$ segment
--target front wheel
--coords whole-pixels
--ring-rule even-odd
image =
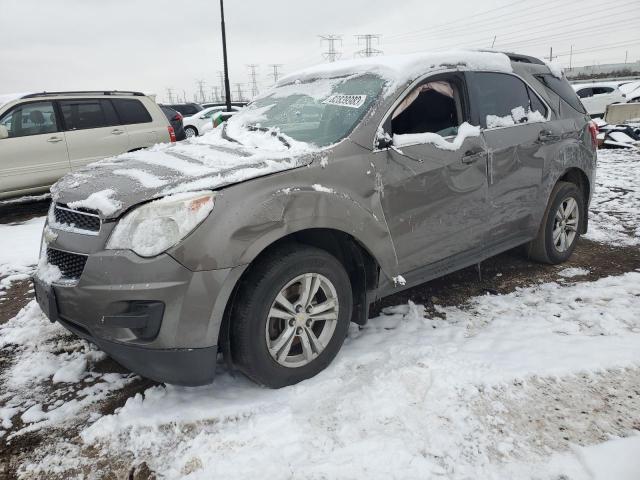
[[[551,193],[549,202],[537,236],[528,246],[529,257],[543,263],[556,264],[564,262],[571,256],[580,235],[581,225],[586,214],[584,199],[582,193],[575,184],[567,182],[558,182]]]
[[[292,385],[317,374],[331,362],[338,352],[346,336],[352,312],[352,295],[349,277],[341,263],[333,256],[323,250],[307,246],[292,246],[285,250],[279,250],[261,259],[250,270],[240,286],[231,314],[231,355],[236,366],[247,376],[258,383],[274,388]]]

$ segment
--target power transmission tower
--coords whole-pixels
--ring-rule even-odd
[[[183,90],[183,103],[187,103],[187,99],[186,92],[187,91]]]
[[[214,85],[214,86],[211,87],[212,97],[212,101],[216,102],[220,102],[219,87]]]
[[[272,69],[272,73],[269,75],[274,79],[274,83],[277,83],[280,76],[279,68],[280,69],[282,68],[282,64],[271,64],[270,66]]]
[[[242,83],[235,83],[235,84],[237,91],[237,101],[241,102],[244,101],[244,93],[242,89]]]
[[[248,67],[250,71],[251,85],[251,97],[253,98],[257,97],[259,93],[257,81],[257,74],[256,70],[258,66],[258,65],[254,64],[250,64],[246,66]]]
[[[323,52],[323,58],[330,62],[333,62],[340,58],[342,54],[336,47],[338,43],[342,46],[342,35],[321,35],[320,38],[323,43],[327,42],[328,46],[327,51]]]
[[[202,103],[206,102],[206,99],[204,91],[204,86],[205,82],[201,80],[199,80],[195,82],[197,83],[200,96],[200,99]]]
[[[377,46],[380,42],[381,35],[375,34],[364,34],[362,35],[357,35],[358,45],[360,45],[364,40],[365,48],[362,49],[356,52],[356,56],[369,57],[378,55],[382,55],[383,51],[379,49],[373,48],[374,40]]]
[[[167,88],[166,90],[168,99],[170,104],[172,104],[174,103],[173,98],[173,89],[171,88]]]

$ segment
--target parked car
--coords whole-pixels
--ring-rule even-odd
[[[577,84],[573,85],[574,89],[584,105],[588,113],[593,117],[601,117],[605,115],[607,105],[626,102],[626,96],[621,92],[616,83],[608,82],[599,82],[601,83]]]
[[[640,80],[633,81],[628,81],[620,82],[618,86],[619,90],[624,94],[628,103],[635,102],[640,102]]]
[[[382,297],[479,262],[519,245],[534,260],[555,265],[569,259],[581,234],[585,233],[596,164],[595,127],[568,82],[537,58],[476,51],[371,58],[320,65],[289,76],[198,142],[128,154],[126,163],[137,175],[119,175],[120,166],[108,161],[82,172],[83,184],[72,174],[56,183],[51,210],[44,230],[42,255],[35,279],[37,300],[48,317],[95,344],[125,366],[146,377],[171,383],[194,385],[212,382],[218,353],[254,381],[273,388],[290,385],[320,373],[340,350],[351,322],[366,324],[371,303]]]
[[[160,105],[161,109],[169,121],[174,130],[175,134],[176,141],[181,141],[186,138],[186,134],[183,125],[183,115],[179,112],[171,108],[164,105]]]
[[[165,105],[181,113],[185,117],[192,116],[196,114],[204,109],[200,104],[196,103],[178,103],[174,104]]]
[[[230,118],[236,111],[226,112],[225,107],[215,106],[204,109],[192,116],[188,116],[183,119],[184,129],[187,137],[194,137],[202,134]],[[232,109],[239,108],[237,107],[232,107]]]
[[[158,143],[175,141],[174,131],[156,103],[142,93],[113,91],[97,91],[93,92],[48,92],[0,96],[0,198],[43,192],[62,176],[87,164],[108,157],[151,146]]]

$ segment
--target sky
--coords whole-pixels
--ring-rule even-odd
[[[273,84],[271,64],[281,64],[280,73],[285,74],[324,61],[323,54],[329,46],[320,39],[320,35],[340,35],[343,40],[335,44],[343,59],[353,58],[364,45],[356,35],[375,34],[381,37],[372,45],[386,54],[396,54],[456,48],[491,48],[548,57],[552,47],[557,61],[567,68],[570,57],[573,66],[640,61],[640,0],[617,0],[613,9],[600,0],[460,0],[453,2],[414,0],[327,0],[311,2],[297,0],[226,0],[225,8],[231,87],[236,92],[238,82],[247,97],[251,90],[248,64],[256,64],[258,89],[263,92]],[[214,94],[212,87],[220,85],[219,72],[223,69],[219,4],[218,0],[0,0],[0,93],[50,90],[122,89],[156,93],[161,101],[168,101],[168,87],[174,96],[185,97],[191,102],[199,92],[198,81],[202,82],[206,99]]]

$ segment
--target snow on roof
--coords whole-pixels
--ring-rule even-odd
[[[345,75],[365,73],[376,73],[389,80],[391,84],[387,89],[391,90],[428,72],[449,68],[456,68],[460,70],[487,70],[512,72],[511,62],[506,54],[498,52],[474,51],[459,50],[453,51],[386,56],[380,56],[349,60],[317,65],[299,71],[282,78],[278,83],[279,86],[300,78],[332,78]]]

